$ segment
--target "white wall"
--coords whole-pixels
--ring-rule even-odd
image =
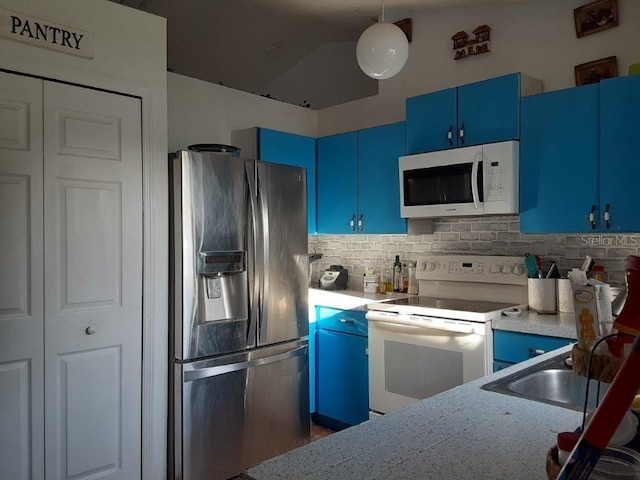
[[[320,110],[318,120],[318,136],[342,132],[403,120],[405,98],[425,93],[518,71],[542,80],[544,92],[575,86],[573,66],[608,56],[617,56],[619,75],[626,75],[629,64],[640,62],[638,31],[640,27],[640,0],[618,0],[620,24],[616,27],[578,39],[574,29],[573,8],[589,3],[585,0],[557,0],[540,3],[524,3],[485,7],[450,8],[413,16],[413,36],[407,65],[395,78],[380,81],[380,95]],[[461,29],[469,33],[482,23],[492,27],[490,53],[457,61],[452,60],[452,36]]]
[[[103,0],[0,0],[0,8],[18,12],[52,22],[86,31],[93,35],[95,56],[92,60],[0,38],[0,68],[23,73],[126,93],[141,97],[143,126],[144,244],[143,326],[144,337],[143,370],[143,479],[166,479],[166,426],[167,422],[168,282],[167,264],[168,252],[168,227],[166,116],[166,20]]]
[[[192,144],[201,143],[212,143],[231,144],[231,131],[260,126],[302,135],[315,136],[317,129],[317,112],[308,108],[304,108],[271,99],[172,73],[168,73],[168,95],[169,151],[183,149]]]
[[[283,74],[268,84],[260,93],[264,94],[269,93],[274,97],[300,106],[305,99],[313,109],[317,110],[377,94],[379,82],[365,75],[359,68],[356,58],[356,42],[340,42],[325,45],[317,49]]]

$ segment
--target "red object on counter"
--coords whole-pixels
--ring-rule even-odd
[[[584,480],[588,478],[617,429],[640,388],[640,328],[640,296],[633,298],[633,292],[640,291],[640,256],[629,256],[627,260],[626,281],[629,295],[623,309],[614,324],[614,328],[621,332],[636,336],[633,342],[629,356],[625,359],[593,417],[585,429],[579,440],[559,474],[556,480]],[[620,334],[618,338],[624,337]]]
[[[626,412],[630,407],[640,387],[640,336],[634,340],[631,353],[624,362],[610,386],[601,404],[596,410],[592,419],[585,429],[569,458],[558,475],[557,480],[586,480],[613,436]]]
[[[613,324],[613,328],[619,332],[634,336],[640,335],[640,295],[634,295],[640,292],[640,256],[631,255],[627,259],[625,278],[627,290],[627,297],[623,309]],[[615,338],[608,339],[607,342],[610,352],[615,356],[620,358],[623,354],[624,345],[634,341],[631,337],[621,335]]]

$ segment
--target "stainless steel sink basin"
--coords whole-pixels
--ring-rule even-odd
[[[587,382],[586,378],[574,373],[572,369],[564,365],[569,353],[564,353],[555,357],[482,386],[483,389],[572,409],[582,411],[584,406]],[[599,386],[596,380],[590,380],[589,392],[588,409],[594,409],[597,405],[597,398],[601,400],[609,385],[602,382]]]

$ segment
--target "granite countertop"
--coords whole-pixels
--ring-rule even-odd
[[[493,392],[481,390],[482,385],[547,359],[563,351],[569,352],[570,347],[565,347],[457,387],[400,410],[336,433],[258,465],[247,472],[254,480],[319,480],[352,479],[387,480],[392,479],[525,480],[546,478],[545,461],[547,451],[555,444],[557,433],[575,429],[581,422],[581,412]]]

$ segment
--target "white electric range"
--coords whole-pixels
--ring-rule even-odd
[[[388,413],[428,397],[488,374],[492,372],[493,352],[492,320],[501,315],[503,310],[527,305],[527,277],[523,257],[450,255],[424,255],[418,259],[416,277],[419,281],[419,296],[369,304],[366,316],[369,322],[369,383],[371,416]]]

